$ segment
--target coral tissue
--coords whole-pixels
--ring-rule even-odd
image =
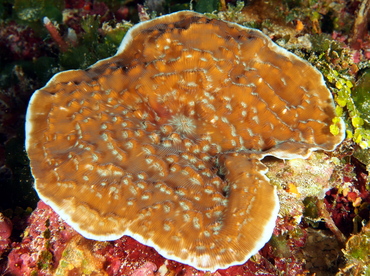
[[[339,122],[340,135],[332,135],[329,129],[335,116],[333,101],[320,73],[306,62],[276,45],[261,32],[235,24],[208,18],[198,13],[183,11],[138,24],[127,33],[115,56],[98,62],[87,70],[73,70],[57,74],[41,89],[34,93],[28,108],[26,130],[26,144],[37,191],[41,199],[51,206],[65,221],[87,238],[98,240],[113,240],[127,234],[147,245],[152,246],[165,257],[205,270],[213,270],[243,263],[269,240],[275,223],[279,205],[275,190],[265,175],[267,169],[260,160],[267,155],[285,159],[309,156],[312,151],[321,149],[331,151],[342,141],[344,133],[343,123]]]

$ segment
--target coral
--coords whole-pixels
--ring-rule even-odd
[[[155,248],[166,257],[206,270],[214,270],[245,262],[251,256],[270,238],[277,212],[277,196],[264,174],[266,168],[259,160],[266,156],[274,156],[281,159],[306,158],[316,149],[332,150],[344,139],[344,124],[340,118],[336,121],[337,133],[330,133],[330,123],[335,115],[333,99],[319,72],[309,64],[274,44],[261,32],[223,21],[208,18],[198,13],[184,11],[148,20],[130,29],[114,57],[99,61],[86,71],[78,70],[62,72],[54,76],[45,87],[35,92],[29,104],[26,123],[26,147],[39,196],[80,233],[87,238],[102,240],[116,239],[125,234]],[[299,192],[308,195],[311,190],[301,185]],[[304,72],[305,76],[296,74],[297,70]]]
[[[317,36],[314,45],[314,50],[316,50],[316,54],[311,53],[308,59],[322,70],[329,86],[334,95],[334,98],[337,104],[336,113],[338,117],[333,119],[333,124],[331,128],[331,133],[337,133],[338,130],[335,124],[339,117],[346,117],[347,133],[347,138],[352,140],[362,148],[365,149],[369,147],[370,139],[370,131],[364,124],[364,117],[367,113],[362,113],[356,106],[352,92],[354,78],[350,73],[352,61],[349,58],[349,51],[341,47],[335,42],[329,39]]]
[[[260,28],[271,37],[275,39],[278,44],[290,49],[302,49],[295,52],[307,59],[322,71],[334,95],[338,105],[336,110],[337,118],[334,118],[331,130],[334,134],[338,132],[337,122],[340,117],[346,117],[347,131],[347,136],[364,149],[368,148],[370,144],[370,131],[368,125],[363,124],[367,115],[363,108],[357,107],[354,99],[359,98],[352,94],[354,80],[354,73],[358,70],[354,64],[354,57],[367,55],[366,50],[352,54],[348,47],[339,42],[341,35],[337,34],[339,30],[349,32],[348,26],[353,26],[353,21],[352,17],[348,15],[350,7],[345,7],[346,2],[340,1],[334,5],[330,5],[325,1],[317,3],[300,2],[292,9],[288,7],[292,4],[287,1],[282,1],[278,3],[275,1],[254,1],[252,5],[248,6],[241,12],[240,10],[223,12],[218,13],[219,18],[225,19],[232,18],[232,20],[241,24],[248,24],[254,27]],[[321,33],[321,26],[318,25],[319,20],[322,15],[330,15],[332,26],[330,29],[334,28],[338,31],[333,32],[333,39],[329,35]],[[304,32],[299,32],[288,22],[293,22],[298,19],[303,21],[305,26],[313,29],[316,35],[305,36]],[[362,45],[360,49],[370,48],[365,46],[370,37],[368,34],[361,41]],[[278,22],[278,17],[285,18],[288,23],[287,26]],[[261,18],[268,16],[270,23],[263,22]],[[271,10],[278,11],[274,14],[271,14]],[[302,8],[306,5],[313,5],[310,7]],[[368,68],[367,62],[363,67]],[[360,98],[357,105],[362,103]],[[342,17],[346,19],[338,19]],[[299,11],[300,14],[295,13]]]
[[[107,9],[97,4],[90,9],[84,9],[71,11],[64,9],[62,18],[63,1],[54,1],[46,0],[28,1],[18,0],[13,8],[11,1],[1,1],[0,6],[0,14],[8,17],[0,22],[0,48],[4,50],[0,52],[0,63],[4,65],[0,69],[0,179],[3,183],[0,188],[0,207],[5,209],[20,206],[24,208],[30,206],[35,207],[37,200],[30,184],[28,165],[22,147],[24,136],[23,127],[27,104],[32,91],[43,84],[61,68],[86,67],[97,60],[115,52],[123,36],[131,25],[126,22],[118,22],[112,19],[114,15],[109,13],[104,17]],[[60,51],[57,44],[53,42],[42,22],[44,16],[50,17],[50,24],[54,26],[54,32],[57,31],[59,36],[70,47],[64,52]],[[95,28],[89,28],[90,22]],[[80,26],[83,21],[85,29]],[[103,19],[111,21],[103,23]]]
[[[366,92],[360,92],[363,85],[360,80],[357,91],[353,89],[355,80],[354,73],[358,70],[354,63],[350,50],[346,47],[324,35],[312,36],[313,50],[307,57],[309,61],[317,66],[323,73],[327,81],[329,89],[333,92],[335,100],[337,104],[336,109],[337,118],[333,118],[333,124],[331,128],[331,133],[337,133],[338,130],[335,124],[340,117],[346,117],[347,135],[347,139],[351,139],[363,149],[367,149],[370,145],[370,130],[366,121],[367,111],[362,107],[366,107],[366,101],[362,103],[361,100],[366,96]],[[363,76],[366,78],[366,74]]]
[[[74,273],[73,268],[64,270],[57,266],[64,250],[54,256],[56,251],[44,249],[51,247],[29,242],[31,237],[49,243],[46,238],[55,235],[54,226],[59,225],[63,232],[68,225],[51,222],[59,219],[45,204],[38,205],[50,213],[49,231],[29,231],[38,227],[45,227],[46,218],[38,222],[34,217],[43,213],[38,207],[27,224],[26,217],[30,211],[15,206],[34,206],[35,198],[31,196],[32,182],[23,150],[22,128],[27,101],[34,90],[42,86],[56,73],[62,69],[86,68],[99,59],[111,55],[119,44],[123,35],[131,25],[121,19],[137,21],[135,1],[108,0],[99,2],[82,0],[74,1],[34,0],[5,0],[0,2],[0,48],[5,50],[0,53],[1,70],[0,87],[0,207],[6,217],[11,219],[13,226],[12,235],[5,240],[0,263],[0,274],[6,274],[3,269],[7,262],[14,263],[15,257],[21,266],[17,273],[48,275],[53,275],[57,268],[64,273]],[[368,240],[368,231],[362,226],[370,217],[370,186],[368,176],[370,169],[368,141],[369,118],[366,100],[370,54],[370,37],[366,25],[366,9],[360,10],[369,1],[328,1],[324,0],[306,1],[294,0],[272,1],[253,0],[249,1],[238,1],[238,5],[229,5],[225,9],[225,2],[237,1],[220,1],[221,11],[213,13],[214,18],[222,18],[260,29],[280,45],[308,60],[323,72],[334,95],[341,89],[336,116],[343,115],[350,130],[348,139],[334,155],[340,158],[342,165],[336,164],[329,186],[338,186],[326,192],[324,207],[345,237],[354,236],[344,252],[348,262],[338,275],[352,275],[370,273],[364,269],[368,264],[364,258],[358,257],[369,253],[363,250]],[[279,191],[285,216],[278,218],[272,242],[268,244],[245,264],[217,271],[214,276],[249,275],[261,274],[266,275],[306,275],[308,270],[320,276],[320,269],[324,270],[323,275],[332,275],[336,269],[335,264],[330,272],[323,261],[332,266],[331,258],[324,258],[327,252],[330,256],[341,253],[334,245],[334,239],[329,233],[318,230],[311,231],[313,227],[325,228],[314,197],[305,198],[304,203],[297,199],[302,197],[295,184],[286,183]],[[68,248],[69,241],[90,261],[89,265],[98,266],[106,251],[109,263],[103,273],[110,275],[122,273],[127,264],[126,274],[146,272],[158,275],[210,275],[173,261],[165,260],[153,250],[139,244],[130,238],[106,243],[97,242],[95,247],[82,238],[67,235],[64,247]],[[189,9],[189,1],[145,1],[149,3],[157,3],[155,10],[165,13],[176,10]],[[61,37],[71,48],[63,53],[42,23],[45,16],[49,18]],[[37,252],[31,245],[43,250],[37,257],[43,262],[26,261],[30,252]],[[331,250],[311,250],[312,241],[328,245]],[[84,19],[87,27],[90,22],[96,35],[87,35],[81,23]],[[134,252],[127,261],[124,255],[125,244]],[[22,242],[19,237],[26,225],[30,225]],[[76,271],[82,271],[83,263],[72,263]],[[302,235],[290,244],[296,230]],[[8,261],[7,254],[12,247],[14,252]],[[66,260],[70,263],[70,255],[66,253]],[[154,260],[147,260],[148,256],[154,256]],[[145,249],[145,254],[137,253]],[[275,165],[281,168],[280,161]],[[154,265],[158,269],[153,273]],[[28,264],[35,267],[27,268]],[[303,213],[303,220],[299,223]]]
[[[286,244],[284,249],[286,253],[282,253],[281,249],[274,249],[271,245],[267,245],[264,249],[245,264],[219,270],[215,273],[201,272],[187,265],[167,260],[160,256],[153,248],[145,246],[126,236],[112,242],[104,242],[89,240],[82,237],[69,226],[63,222],[60,218],[51,208],[40,201],[38,206],[29,219],[29,225],[25,231],[23,240],[13,244],[13,248],[8,257],[8,267],[3,275],[69,275],[73,273],[79,275],[141,275],[146,272],[150,275],[168,275],[231,276],[238,275],[251,276],[259,274],[274,276],[279,271],[289,271],[290,275],[301,275],[305,272],[304,263],[297,258],[305,239],[304,230],[295,229],[278,238],[282,242]],[[269,259],[274,259],[275,265],[270,263]]]
[[[288,272],[292,275],[303,275],[307,273],[307,269],[325,271],[334,269],[332,256],[338,252],[337,247],[330,247],[331,252],[324,263],[312,249],[312,243],[317,242],[314,232],[303,227],[289,214],[278,220],[272,240],[256,255],[243,265],[234,266],[211,273],[200,272],[186,265],[164,259],[153,249],[137,242],[131,238],[125,236],[115,241],[109,242],[103,242],[87,240],[78,234],[58,217],[50,207],[40,202],[29,220],[29,226],[25,231],[23,241],[14,245],[9,257],[8,275],[30,275],[34,273],[41,275],[68,275],[72,273],[94,275],[92,271],[99,271],[100,275],[129,275],[133,273],[154,273],[154,275],[199,275],[229,276],[236,275],[252,276],[261,273],[272,276],[284,271]],[[284,187],[295,177],[303,179],[295,184],[296,188],[290,187],[286,192],[293,193],[295,197],[305,198],[302,194],[297,195],[298,187],[303,184],[303,190],[310,188],[302,182],[305,176],[311,184],[316,180],[326,189],[331,185],[328,181],[335,166],[328,157],[321,153],[315,153],[305,166],[303,161],[297,163],[306,168],[298,170],[295,159],[284,167],[281,161],[268,161],[271,170],[269,174],[272,179],[288,177],[287,183],[279,182],[280,187]],[[310,177],[308,173],[302,175],[302,170],[306,172],[310,170],[318,173]],[[332,244],[333,238],[329,236],[328,243],[324,243],[320,237],[321,244]],[[314,195],[322,195],[318,188],[313,188]],[[282,201],[283,209],[284,205],[289,202]],[[328,253],[328,247],[322,251]],[[318,172],[323,169],[322,175]],[[272,168],[276,166],[276,171]]]

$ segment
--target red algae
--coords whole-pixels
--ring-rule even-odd
[[[0,56],[4,56],[5,60],[31,60],[39,57],[43,55],[43,50],[45,50],[46,44],[41,38],[37,36],[32,28],[17,25],[15,22],[11,22],[5,26],[2,26],[0,30],[0,46],[2,50],[2,54]]]
[[[329,212],[334,222],[343,234],[347,236],[358,233],[361,228],[362,221],[368,221],[370,216],[370,212],[369,208],[370,204],[370,193],[367,188],[368,182],[368,176],[361,170],[352,165],[348,164],[344,166],[342,171],[343,175],[341,181],[342,185],[332,189],[326,192],[325,202],[326,208]]]
[[[154,276],[154,271],[158,270],[157,269],[157,267],[154,263],[148,262],[145,263],[145,264],[138,269],[134,271],[131,275],[132,276]]]
[[[38,271],[39,275],[50,275],[49,271],[56,267],[57,263],[55,260],[59,259],[63,250],[70,239],[77,234],[73,229],[62,221],[47,205],[40,201],[37,208],[29,218],[29,225],[22,236],[24,236],[22,242],[18,243],[13,243],[12,248],[13,248],[8,257],[8,265],[6,275],[30,275]]]
[[[126,275],[131,273],[142,266],[147,262],[152,262],[157,268],[164,264],[165,259],[158,254],[153,248],[143,245],[137,242],[133,239],[127,236],[122,237],[122,238],[110,243],[107,247],[101,249],[100,253],[106,257],[106,270],[109,275]]]
[[[274,245],[268,244],[256,255],[244,264],[230,267],[226,269],[220,269],[213,273],[199,271],[190,266],[166,259],[161,256],[152,248],[141,244],[127,236],[111,242],[105,242],[89,240],[81,236],[68,225],[46,204],[40,201],[37,207],[28,220],[29,225],[24,232],[22,241],[12,243],[12,250],[9,255],[7,271],[3,275],[71,275],[68,273],[77,273],[77,275],[137,275],[157,276],[161,275],[196,276],[230,276],[237,275],[250,276],[259,274],[268,275],[277,275],[278,271],[290,271],[291,275],[303,275],[305,271],[302,261],[299,261],[293,253],[287,258],[274,249]],[[289,252],[298,252],[306,236],[295,234],[280,236]],[[287,232],[284,230],[277,230],[277,233]],[[302,233],[296,229],[294,233]]]
[[[11,242],[10,237],[12,233],[13,227],[11,220],[3,215],[4,214],[0,213],[0,259],[4,253],[10,249],[10,246]]]

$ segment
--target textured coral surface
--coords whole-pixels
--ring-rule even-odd
[[[331,134],[331,128],[336,117],[333,98],[323,81],[323,77],[313,66],[275,44],[259,31],[219,20],[210,19],[199,13],[183,11],[143,22],[133,27],[126,35],[115,56],[99,61],[86,71],[79,70],[65,71],[54,76],[45,87],[35,92],[29,104],[26,123],[26,147],[38,195],[79,232],[85,237],[100,240],[114,240],[126,234],[156,249],[164,256],[204,270],[215,270],[244,262],[265,244],[271,235],[276,218],[278,206],[275,190],[264,175],[266,168],[259,160],[268,155],[284,159],[304,158],[317,149],[332,151],[344,138],[344,123],[340,118],[335,126],[339,133]]]
[[[260,29],[277,43],[307,60],[322,72],[337,104],[336,115],[345,118],[347,129],[347,139],[337,151],[317,162],[318,168],[323,168],[323,174],[318,175],[310,159],[307,163],[293,160],[286,168],[281,162],[268,161],[271,172],[276,165],[277,176],[269,174],[279,188],[279,196],[284,205],[271,241],[245,264],[218,271],[212,275],[313,275],[354,275],[367,275],[369,264],[369,225],[363,227],[369,220],[370,200],[368,172],[370,168],[370,152],[367,148],[370,144],[368,107],[368,84],[370,68],[369,1],[288,1],[261,0],[245,1],[247,5],[235,1],[199,0],[193,2],[193,7],[200,12],[214,12],[211,17],[235,22]],[[141,245],[132,239],[125,237],[114,242],[93,242],[80,237],[41,201],[36,209],[38,199],[33,189],[29,166],[24,150],[24,119],[29,98],[34,91],[45,85],[52,75],[63,70],[86,68],[98,60],[113,55],[128,28],[138,21],[137,1],[35,0],[0,0],[0,140],[0,210],[3,214],[0,224],[0,274],[11,275],[154,275],[210,275],[179,263],[163,259],[150,248]],[[150,18],[155,11],[167,13],[190,8],[188,1],[147,1],[148,13],[139,9],[141,18]],[[320,199],[326,190],[323,201],[313,197],[305,198],[301,191],[307,191],[304,180],[311,168],[315,172],[309,182],[318,180],[313,190]],[[43,25],[45,15],[50,19],[49,24]],[[328,181],[327,177],[333,168],[333,173]],[[122,18],[133,22],[121,22]],[[334,133],[338,130],[334,127],[330,130]],[[325,186],[320,192],[320,183]]]

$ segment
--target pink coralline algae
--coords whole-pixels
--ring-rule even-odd
[[[8,257],[8,266],[5,275],[31,275],[33,273],[40,272],[36,275],[52,275],[46,272],[55,268],[56,264],[53,260],[59,260],[66,245],[66,244],[76,233],[71,227],[66,224],[46,205],[42,202],[39,202],[38,206],[29,219],[29,227],[24,231],[22,243],[13,243],[11,248],[13,248]]]
[[[12,231],[12,224],[10,220],[2,214],[0,212],[0,255],[1,257],[3,253],[9,249],[10,243],[11,243],[10,238]]]
[[[138,269],[134,271],[131,275],[132,276],[152,276],[156,275],[154,273],[155,270],[156,272],[157,268],[155,264],[150,262],[148,262],[146,263]]]
[[[40,201],[36,209],[29,218],[29,227],[25,230],[22,242],[12,244],[13,248],[8,257],[8,264],[5,275],[70,275],[69,273],[76,275],[129,275],[134,272],[141,276],[140,272],[158,267],[166,261],[151,248],[140,244],[130,238],[125,237],[113,242],[101,242],[85,239],[76,232],[68,225],[46,204]],[[154,266],[149,267],[150,262]]]
[[[8,257],[8,264],[4,275],[8,276],[13,275],[108,275],[116,276],[121,275],[146,276],[175,275],[188,276],[230,276],[239,275],[248,276],[261,275],[274,276],[280,271],[288,271],[293,275],[303,275],[305,271],[303,261],[299,260],[292,254],[282,257],[280,251],[274,250],[274,244],[268,244],[256,255],[245,264],[233,266],[226,269],[220,269],[213,273],[200,271],[190,266],[171,260],[167,260],[161,256],[152,248],[141,244],[128,236],[124,236],[118,240],[106,242],[89,240],[80,235],[67,224],[46,204],[40,201],[37,207],[28,220],[29,225],[24,232],[22,242],[13,242],[11,251]],[[285,242],[288,236],[280,236],[287,252],[300,252],[300,248],[304,243],[305,235],[289,235],[289,242]]]

